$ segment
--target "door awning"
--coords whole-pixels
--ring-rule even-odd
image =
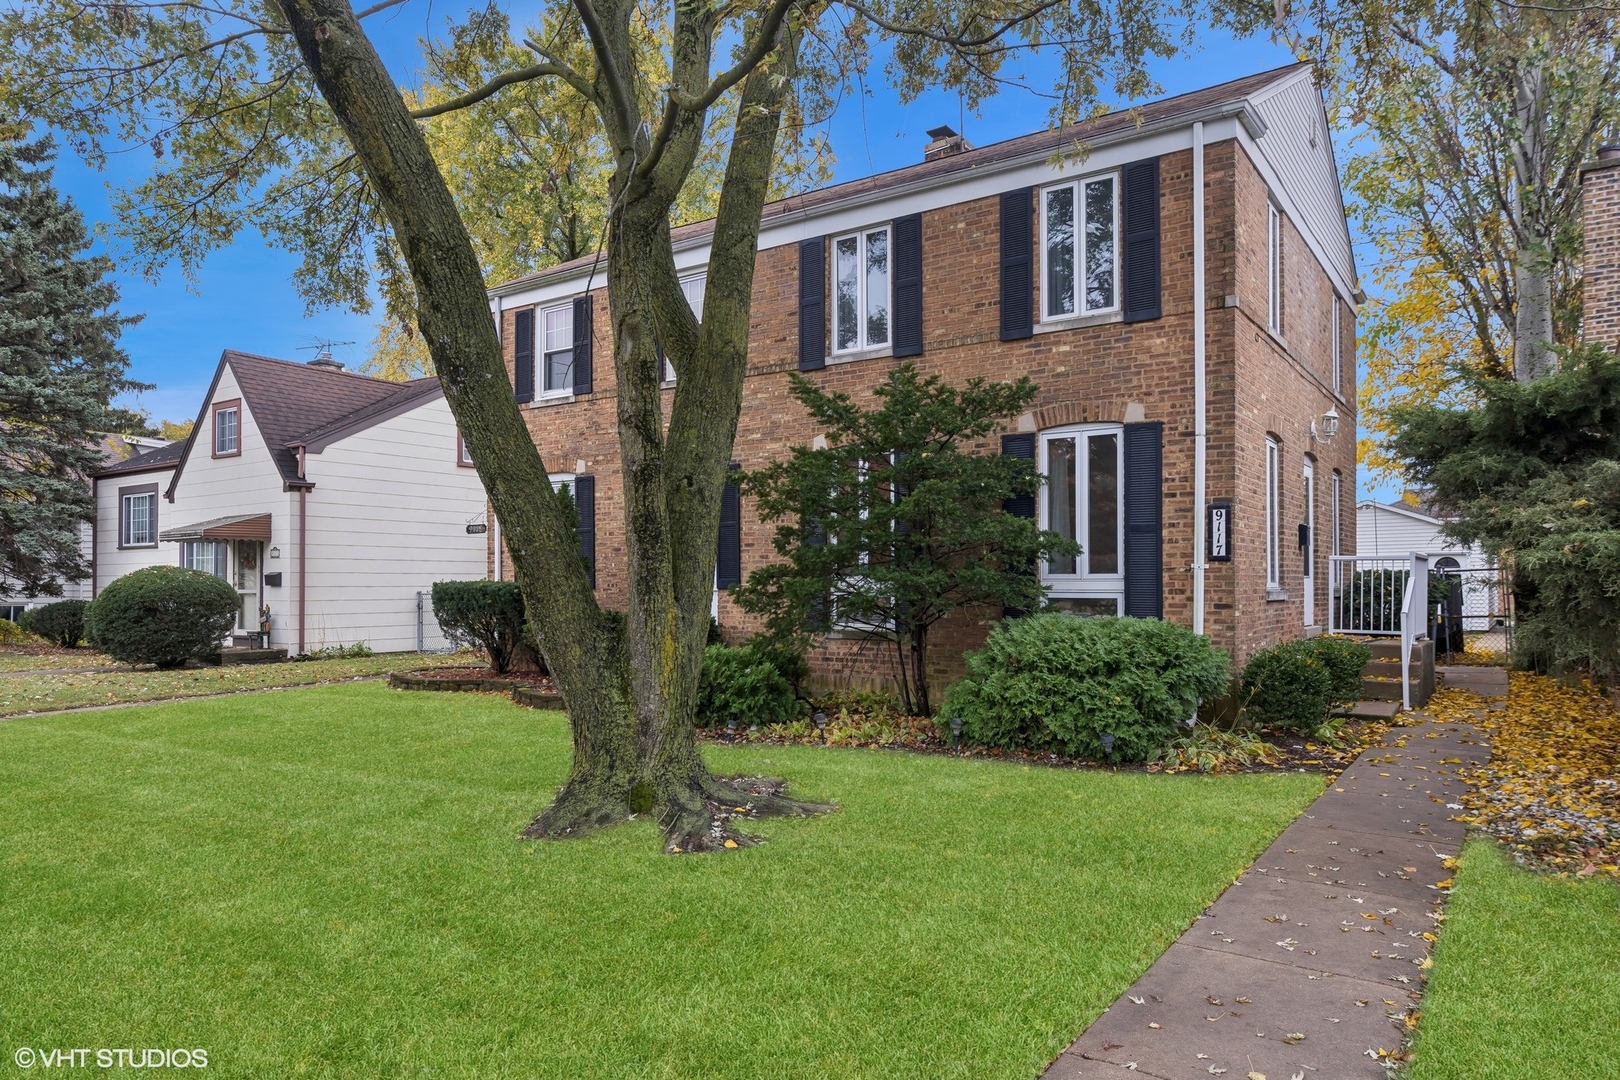
[[[217,518],[191,525],[160,531],[159,540],[169,542],[224,539],[271,540],[271,514],[265,513],[256,515],[234,515]]]

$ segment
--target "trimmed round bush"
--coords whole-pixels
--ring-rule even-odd
[[[446,637],[454,643],[484,650],[492,672],[498,675],[514,671],[546,671],[545,665],[526,622],[526,609],[519,585],[513,582],[481,580],[435,582],[431,595],[434,615]]]
[[[784,664],[791,666],[795,653],[772,646],[750,644],[742,646],[711,645],[705,649],[696,704],[696,724],[717,729],[732,721],[739,727],[784,723],[797,717],[802,711],[790,680],[797,672],[782,670]]]
[[[24,629],[52,644],[65,648],[76,648],[85,636],[85,618],[86,600],[69,599],[55,602],[27,611]]]
[[[207,573],[174,566],[154,566],[135,571],[109,583],[89,606],[88,619],[91,641],[116,659],[129,663],[151,663],[164,668],[179,666],[189,659],[215,653],[236,624],[240,601],[237,593],[226,581]]]
[[[1311,732],[1326,723],[1331,708],[1360,698],[1363,669],[1372,655],[1369,647],[1345,638],[1326,636],[1286,642],[1252,655],[1242,675],[1242,697],[1245,715],[1249,720],[1274,727]]]
[[[1177,727],[1194,715],[1199,704],[1225,692],[1230,678],[1229,656],[1202,636],[1163,620],[1122,617],[1081,618],[1057,612],[999,621],[984,647],[966,657],[967,674],[948,690],[939,720],[961,717],[964,739],[975,744],[1036,751],[1055,750],[1077,757],[1103,758],[1102,734],[1113,734],[1116,761],[1150,760],[1166,748]]]

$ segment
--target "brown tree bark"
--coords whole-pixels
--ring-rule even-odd
[[[600,609],[580,560],[572,530],[514,401],[473,247],[439,170],[390,77],[345,0],[277,0],[316,82],[361,159],[411,270],[422,333],[502,528],[536,636],[569,709],[574,755],[568,781],[523,835],[533,838],[575,837],[635,814],[653,814],[664,828],[669,850],[692,851],[750,842],[732,824],[738,815],[819,812],[829,808],[786,798],[779,782],[714,777],[697,749],[693,711],[714,571],[720,499],[740,407],[757,236],[781,113],[783,74],[792,72],[793,46],[785,19],[760,16],[761,58],[742,81],[742,102],[716,221],[705,317],[699,326],[678,289],[669,230],[669,211],[700,147],[712,49],[712,14],[676,5],[673,102],[654,133],[641,117],[627,73],[633,72],[629,0],[580,5],[597,63],[594,78],[557,70],[598,106],[616,156],[606,240],[609,310],[624,488],[630,601],[627,613]],[[666,436],[661,401],[657,343],[661,341],[679,376]]]

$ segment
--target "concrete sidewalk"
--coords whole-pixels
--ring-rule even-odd
[[[1460,764],[1485,761],[1490,751],[1473,727],[1429,722],[1391,730],[1383,747],[1368,750],[1247,870],[1139,980],[1049,1066],[1042,1078],[1153,1076],[1167,1080],[1244,1079],[1253,1071],[1273,1080],[1385,1079],[1387,1070],[1368,1051],[1397,1050],[1405,1037],[1404,1016],[1419,1001],[1422,969],[1444,895],[1436,886],[1451,876],[1441,859],[1457,855],[1466,830],[1451,818],[1464,785],[1456,775]]]

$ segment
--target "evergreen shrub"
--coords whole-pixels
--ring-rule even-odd
[[[1058,612],[999,621],[984,648],[967,655],[967,675],[949,689],[939,720],[942,726],[953,716],[963,719],[963,738],[970,743],[1014,749],[1059,751],[1073,756],[1102,759],[1102,734],[1113,734],[1115,761],[1147,761],[1162,753],[1180,726],[1194,715],[1200,703],[1224,693],[1230,678],[1229,657],[1202,636],[1163,620],[1124,617],[1080,618]]]
[[[740,728],[786,723],[804,711],[795,691],[795,676],[802,679],[801,670],[806,668],[803,654],[782,646],[755,642],[740,646],[710,645],[705,649],[696,704],[696,723],[701,727],[722,728],[731,720]]]
[[[23,629],[61,648],[76,648],[85,637],[85,618],[86,600],[70,599],[55,602],[24,612]]]
[[[87,609],[88,635],[94,644],[118,660],[129,663],[152,663],[161,668],[178,667],[188,660],[217,652],[223,639],[234,629],[241,599],[229,583],[209,573],[173,566],[154,566],[137,570],[109,583]]]
[[[481,580],[436,582],[431,593],[434,615],[442,631],[454,643],[480,649],[485,652],[493,674],[505,674],[514,669],[544,669],[526,623],[526,611],[519,586],[513,582]]]
[[[1242,675],[1242,699],[1247,720],[1279,728],[1314,731],[1327,721],[1331,708],[1356,701],[1361,695],[1362,672],[1372,653],[1368,647],[1344,638],[1326,636],[1283,643],[1252,655]]]

